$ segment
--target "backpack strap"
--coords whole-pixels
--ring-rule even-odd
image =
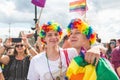
[[[67,67],[69,66],[70,61],[68,55],[67,49],[64,49],[63,51],[65,56]]]

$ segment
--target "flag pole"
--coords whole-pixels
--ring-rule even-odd
[[[37,18],[37,6],[35,6],[35,17],[34,21],[35,19],[35,24],[36,24],[38,19]]]
[[[87,22],[86,17],[86,11],[87,7],[86,0],[85,1],[85,13],[84,18],[83,18],[85,22]]]
[[[40,19],[43,11],[43,8],[41,8],[40,12],[37,23],[38,25],[40,23]]]

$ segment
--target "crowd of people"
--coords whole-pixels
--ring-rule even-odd
[[[100,41],[96,32],[94,32],[94,31],[90,25],[80,19],[73,19],[68,25],[67,29],[67,33],[63,38],[62,36],[64,33],[63,34],[61,26],[59,23],[53,22],[50,21],[46,23],[39,27],[38,23],[36,26],[37,34],[37,35],[35,39],[35,44],[31,45],[27,38],[29,38],[35,34],[31,33],[33,34],[26,34],[22,33],[21,36],[21,41],[17,42],[13,42],[11,38],[7,39],[3,44],[1,37],[0,40],[0,80],[84,80],[82,79],[76,79],[72,77],[72,78],[67,77],[66,71],[69,69],[69,65],[72,61],[72,60],[78,56],[83,56],[85,62],[94,66],[97,66],[100,60],[100,58],[104,58],[111,63],[116,73],[113,73],[117,75],[118,75],[116,79],[117,80],[120,75],[120,67],[119,63],[120,61],[119,57],[120,49],[120,38],[119,40],[111,39],[109,43],[104,46]],[[60,42],[62,42],[62,46],[59,45]],[[98,79],[94,77],[95,78],[90,80]],[[82,53],[80,52],[84,52],[84,54]]]

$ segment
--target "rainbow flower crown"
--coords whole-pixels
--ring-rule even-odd
[[[51,21],[46,24],[43,24],[41,27],[39,35],[41,38],[42,42],[44,42],[45,43],[43,39],[46,35],[46,32],[52,31],[50,30],[57,31],[59,34],[61,38],[62,32],[63,34],[61,27],[60,29],[60,25],[57,23]]]
[[[72,31],[70,30],[75,28],[79,30],[82,34],[86,35],[87,39],[89,39],[91,45],[95,43],[96,41],[96,33],[92,31],[94,30],[90,27],[92,26],[90,26],[86,23],[84,22],[80,19],[75,19],[71,20],[71,21],[67,28],[68,35],[70,35],[71,32]]]

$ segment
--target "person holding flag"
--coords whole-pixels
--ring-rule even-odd
[[[69,39],[71,43],[71,44],[77,51],[79,55],[75,57],[74,57],[69,66],[66,73],[66,80],[119,80],[118,76],[117,75],[113,69],[109,61],[104,58],[100,58],[100,59],[96,57],[94,56],[96,55],[91,55],[90,49],[91,50],[93,50],[93,48],[96,53],[100,53],[98,51],[101,49],[103,49],[101,45],[101,47],[99,46],[95,46],[97,47],[92,48],[92,46],[96,41],[96,33],[95,33],[90,25],[78,18],[71,20],[71,22],[69,23],[67,31],[68,31]],[[90,60],[87,59],[92,59]],[[90,64],[91,63],[93,64]]]

